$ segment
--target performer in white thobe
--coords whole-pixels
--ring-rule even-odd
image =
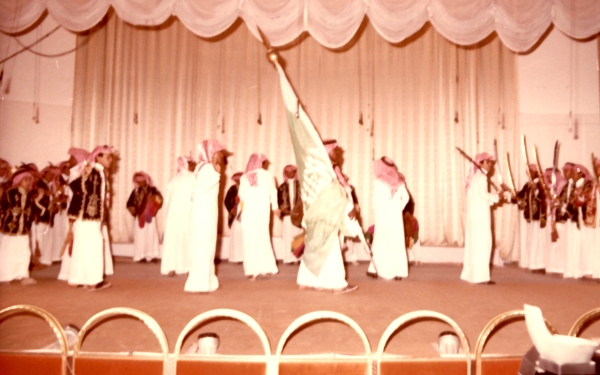
[[[301,260],[297,278],[297,283],[300,289],[311,289],[332,291],[335,293],[343,293],[352,291],[358,288],[354,285],[349,285],[345,279],[346,275],[341,250],[340,227],[335,229],[336,240],[332,241],[331,248],[328,252],[318,274],[313,273],[307,266],[304,257]],[[356,213],[351,196],[351,188],[343,174],[340,166],[343,161],[343,151],[338,145],[336,139],[326,139],[323,143],[333,166],[334,171],[337,177],[337,181],[334,180],[334,184],[339,184],[339,187],[345,191],[346,199],[342,215],[347,215],[351,218],[356,218]],[[314,223],[316,227],[320,223]],[[314,205],[320,204],[315,201]]]
[[[163,200],[162,196],[158,189],[155,187],[151,178],[146,172],[140,171],[134,173],[133,180],[135,187],[130,196],[127,202],[127,208],[134,218],[134,250],[133,259],[135,263],[144,260],[149,262],[157,260],[160,256],[160,243],[156,215],[158,211],[162,206]]]
[[[561,198],[566,192],[564,188],[567,182],[558,169],[555,173],[556,184],[552,188],[552,178],[553,168],[548,168],[544,174],[546,185],[551,187],[554,191],[556,198],[552,198],[548,200],[548,224],[546,228],[546,243],[548,244],[546,264],[546,272],[560,274],[564,273],[567,250],[567,237],[566,223],[567,217],[560,211],[560,204]]]
[[[198,146],[199,160],[195,170],[196,183],[192,199],[191,240],[191,266],[184,289],[187,292],[212,292],[220,286],[215,272],[215,266],[214,261],[216,250],[219,204],[218,200],[221,176],[225,168],[227,152],[224,146],[215,140],[205,140]]]
[[[244,174],[240,181],[240,188],[238,194],[242,207],[242,236],[244,255],[243,265],[245,275],[251,279],[255,279],[259,275],[277,274],[278,270],[271,242],[270,227],[271,210],[278,214],[277,193],[275,180],[272,174],[263,168],[269,165],[266,155],[256,153],[251,155]]]
[[[72,147],[67,151],[70,156],[69,160],[61,164],[61,171],[66,182],[64,189],[67,196],[67,209],[63,210],[66,212],[67,220],[66,226],[63,234],[59,234],[62,254],[61,259],[61,268],[58,276],[58,280],[68,281],[70,271],[71,257],[69,248],[72,248],[72,243],[65,244],[68,240],[69,233],[72,229],[72,223],[69,222],[68,207],[69,207],[73,197],[73,192],[69,185],[71,182],[80,177],[84,167],[84,163],[87,163],[90,154],[86,150]]]
[[[578,169],[576,164],[572,163],[566,163],[563,167],[564,176],[568,179],[566,190],[567,188],[566,212],[569,217],[567,224],[567,253],[565,270],[564,275],[565,278],[581,278],[584,274],[582,266],[583,252],[582,234],[583,224],[581,208],[583,204],[583,185],[585,180],[582,171]]]
[[[519,209],[523,210],[523,218],[526,223],[525,235],[521,245],[519,266],[523,268],[528,268],[534,272],[543,272],[545,268],[545,262],[547,258],[547,243],[546,239],[547,235],[546,227],[547,221],[547,210],[546,197],[542,188],[539,175],[536,164],[529,164],[528,171],[529,180],[517,194],[517,197]]]
[[[493,283],[490,279],[490,260],[492,249],[491,206],[499,201],[499,196],[488,191],[488,176],[495,161],[494,157],[484,152],[475,156],[474,160],[483,169],[484,173],[474,165],[467,181],[467,209],[465,227],[465,243],[463,269],[460,278],[471,283]],[[377,227],[375,235],[377,237]]]
[[[38,249],[40,255],[38,260],[40,264],[47,266],[52,265],[52,243],[53,241],[51,227],[53,213],[51,210],[51,205],[52,195],[49,184],[51,177],[50,167],[46,167],[40,173],[40,178],[34,185],[32,190],[37,190],[38,194],[33,200],[32,209],[34,220],[32,230],[35,228],[32,234],[31,245],[32,249]]]
[[[234,183],[228,190],[226,194],[224,204],[228,212],[228,224],[230,229],[229,244],[228,261],[232,263],[243,263],[243,246],[241,222],[241,215],[238,215],[239,205],[239,199],[238,195],[240,180],[244,172],[236,172],[231,177],[231,179]]]
[[[107,220],[108,210],[108,192],[110,191],[107,178],[113,159],[113,149],[107,146],[97,146],[90,155],[88,162],[83,168],[81,176],[70,183],[73,196],[69,209],[69,217],[73,222],[72,230],[73,242],[70,269],[68,280],[69,285],[82,285],[91,291],[111,287],[110,283],[103,280],[105,262],[102,223]]]
[[[392,160],[384,156],[376,161],[374,166],[376,179],[373,188],[373,208],[375,212],[375,231],[372,248],[373,258],[367,272],[369,276],[383,278],[389,280],[394,279],[398,280],[408,276],[408,263],[404,232],[403,215],[403,209],[409,200],[409,196],[406,186],[404,177],[399,173],[395,164]]]
[[[583,184],[581,192],[581,206],[580,210],[581,218],[581,230],[582,242],[580,266],[582,276],[588,277],[592,275],[594,257],[599,255],[595,251],[595,225],[597,208],[595,198],[595,178],[584,165],[578,164],[577,166],[583,176]]]
[[[297,175],[297,167],[293,165],[287,165],[283,171],[283,182],[278,188],[277,194],[278,206],[281,213],[282,221],[282,235],[283,251],[282,258],[284,264],[291,264],[298,263],[299,259],[295,257],[292,251],[292,242],[296,236],[303,232],[301,225],[303,213],[301,196],[300,191],[300,186]]]
[[[8,282],[14,280],[21,280],[21,285],[35,285],[37,281],[29,277],[29,266],[32,253],[29,244],[29,233],[31,229],[32,200],[29,193],[33,183],[33,174],[25,168],[14,173],[11,187],[5,190],[0,198],[0,220],[0,282]]]
[[[52,192],[52,203],[51,203],[53,214],[54,212],[51,230],[52,239],[51,254],[53,262],[60,261],[62,246],[68,230],[68,226],[67,205],[68,197],[66,193],[66,181],[61,174],[61,169],[60,166],[52,169],[53,175],[52,181],[50,183],[50,188]]]
[[[168,183],[165,196],[165,208],[166,216],[161,265],[161,274],[172,276],[189,272],[191,259],[190,242],[190,227],[192,203],[192,197],[195,185],[195,174],[189,170],[190,159],[184,156],[180,156],[177,160],[177,173]]]

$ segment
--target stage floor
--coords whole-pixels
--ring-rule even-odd
[[[0,308],[18,304],[31,304],[45,309],[55,316],[63,326],[73,324],[80,327],[97,312],[114,307],[130,307],[150,314],[166,333],[171,353],[179,334],[187,323],[198,314],[217,308],[237,309],[253,317],[266,332],[273,354],[285,329],[297,318],[312,311],[327,310],[343,313],[358,323],[368,337],[372,351],[376,351],[383,332],[393,320],[405,313],[417,310],[432,310],[445,314],[456,322],[467,335],[472,352],[481,331],[492,318],[506,311],[523,308],[524,303],[540,306],[545,317],[560,333],[566,334],[576,319],[591,309],[600,307],[600,284],[548,275],[535,274],[515,267],[495,268],[491,274],[497,285],[471,285],[460,280],[461,265],[452,264],[424,264],[411,266],[409,277],[401,281],[374,280],[366,276],[367,262],[347,266],[348,281],[360,288],[348,294],[337,295],[327,292],[298,290],[295,282],[298,266],[278,264],[280,273],[266,280],[249,281],[244,278],[242,265],[223,262],[217,266],[220,287],[216,292],[208,294],[190,294],[183,291],[186,276],[167,277],[160,275],[160,264],[130,262],[130,258],[115,258],[115,275],[108,277],[113,288],[92,292],[70,287],[64,282],[56,280],[60,265],[34,270],[31,275],[38,280],[38,285],[23,287],[16,282],[0,284]],[[83,351],[159,351],[158,341],[142,323],[132,318],[112,318],[89,333],[84,342]],[[284,350],[285,354],[324,353],[334,352],[351,354],[364,352],[361,341],[350,327],[338,322],[326,321],[310,325],[291,337]],[[0,349],[27,349],[40,348],[54,341],[52,332],[41,319],[22,316],[15,316],[0,322]],[[437,340],[437,334],[451,328],[441,322],[425,321],[410,325],[394,334],[385,352],[428,357],[438,356],[433,344]],[[237,354],[262,354],[259,340],[250,328],[239,322],[231,320],[218,320],[199,327],[184,343],[183,352],[200,332],[214,331],[222,338],[218,353]],[[532,346],[523,320],[507,325],[491,337],[484,353],[522,354]],[[585,329],[582,337],[600,338],[600,321]]]

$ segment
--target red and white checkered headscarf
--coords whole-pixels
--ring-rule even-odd
[[[580,164],[576,164],[575,167],[577,170],[581,171],[584,176],[584,179],[588,181],[593,181],[594,179],[594,178],[587,168],[584,165]]]
[[[27,169],[18,169],[13,175],[12,183],[12,187],[19,185],[19,184],[24,178],[29,177],[34,178],[33,174]]]
[[[68,154],[74,157],[76,160],[78,164],[89,158],[90,154],[89,152],[83,149],[79,148],[72,147],[68,150]]]
[[[96,157],[101,154],[114,154],[115,150],[111,147],[106,145],[99,145],[89,154],[88,161],[91,163],[95,162]]]
[[[198,144],[197,147],[198,159],[199,161],[194,171],[197,172],[205,165],[211,163],[213,158],[214,154],[220,151],[225,150],[225,146],[216,140],[205,140]]]
[[[398,171],[394,162],[389,158],[385,156],[375,161],[374,170],[376,178],[382,181],[387,184],[392,189],[392,197],[397,190],[405,181],[404,176],[400,173]]]
[[[269,160],[264,154],[259,153],[255,153],[250,156],[245,172],[245,175],[249,181],[251,186],[257,186],[257,171],[262,168],[264,162]]]
[[[297,168],[295,165],[291,165],[291,164],[284,167],[283,172],[283,177],[284,183],[287,183],[289,179],[287,176],[287,173],[290,172],[294,172],[295,174],[293,179],[296,180],[298,179]]]
[[[136,188],[140,186],[140,181],[146,181],[147,185],[152,186],[154,186],[152,178],[145,172],[143,171],[139,171],[134,173],[132,180],[135,184]]]
[[[189,162],[193,160],[192,158],[188,157],[189,156],[182,155],[177,158],[177,170],[178,174],[181,170],[187,170],[189,165]]]
[[[490,160],[495,161],[495,157],[485,152],[476,155],[473,160],[477,165],[474,164],[467,178],[465,189],[468,190],[473,176],[479,168],[477,167],[480,166],[482,162],[486,160]]]
[[[556,177],[556,194],[559,195],[561,194],[562,190],[566,185],[567,181],[560,171],[561,170],[556,170],[554,173]],[[552,178],[553,168],[547,168],[544,172],[544,180],[547,186],[551,186],[552,184]]]

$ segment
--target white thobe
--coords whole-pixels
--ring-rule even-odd
[[[598,190],[596,187],[595,195],[592,199],[596,199],[596,211],[595,226],[593,227],[586,226],[583,222],[583,215],[582,218],[582,252],[581,263],[582,274],[586,276],[590,275],[593,276],[594,272],[594,263],[600,256],[600,244],[597,243],[600,239],[597,235],[598,229],[598,222],[599,220],[598,215],[599,205]]]
[[[104,240],[102,230],[102,221],[98,220],[83,220],[79,217],[73,224],[73,229],[74,239],[71,260],[69,263],[68,283],[74,285],[95,285],[103,281],[105,261],[105,255]],[[104,168],[100,163],[95,163],[94,168],[98,170],[102,178],[101,205],[105,204],[106,189]]]
[[[29,277],[29,267],[31,254],[30,245],[29,246],[30,240],[28,235],[18,235],[0,234],[0,282],[8,282],[8,281],[21,279]]]
[[[521,228],[521,233],[525,233],[521,237],[520,251],[519,258],[519,266],[522,268],[529,268],[530,256],[530,250],[533,234],[533,227],[536,223],[533,221],[527,221],[522,215],[520,220]]]
[[[271,210],[275,210],[278,208],[276,187],[274,178],[271,173],[263,169],[256,170],[257,186],[251,186],[246,175],[242,176],[238,195],[243,205],[241,225],[244,254],[243,261],[245,276],[255,276],[263,274],[276,274],[278,270],[271,242],[270,227]]]
[[[293,254],[292,249],[292,243],[295,237],[301,234],[303,230],[299,228],[292,224],[290,215],[283,216],[282,225],[282,231],[283,253],[282,260],[283,258],[283,263],[290,264],[299,262],[299,259]]]
[[[315,276],[306,266],[303,260],[301,260],[297,277],[297,284],[301,286],[306,286],[318,289],[324,289],[329,290],[345,288],[348,285],[345,279],[345,270],[339,240],[335,240],[318,276]]]
[[[228,258],[229,262],[238,263],[243,262],[243,244],[242,225],[240,221],[235,218],[232,222],[230,229],[229,246],[229,253]]]
[[[546,259],[546,250],[548,245],[546,239],[548,238],[546,228],[541,228],[539,219],[532,221],[531,231],[532,229],[529,256],[529,263],[528,265],[530,270],[536,270],[545,269],[546,267],[545,263]],[[546,225],[550,225],[549,221]]]
[[[310,287],[318,289],[331,290],[342,289],[348,286],[346,279],[346,275],[341,247],[342,238],[340,238],[338,230],[337,240],[333,241],[332,247],[318,275],[314,275],[307,267],[303,259],[301,260],[297,277],[297,283],[299,286]],[[354,207],[351,196],[351,190],[346,188],[348,203],[344,214],[347,215]]]
[[[71,266],[71,257],[69,254],[68,248],[66,248],[61,258],[61,265],[58,277],[58,281],[59,280],[67,281],[69,277]],[[82,169],[78,164],[70,169],[68,178],[65,186],[65,190],[67,195],[67,207],[69,207],[73,196],[73,193],[68,184],[78,178],[81,174]],[[65,230],[65,234],[60,241],[61,245],[61,251],[69,232],[69,222],[67,212],[68,212],[68,208],[64,210],[67,217],[67,222]]]
[[[101,221],[84,220],[78,219],[73,223],[73,231],[74,237],[70,271],[68,277],[69,284],[76,285],[95,285],[103,281],[104,265],[104,256],[103,239],[101,225]]]
[[[165,207],[166,217],[161,266],[161,274],[167,274],[172,271],[181,274],[189,272],[191,259],[190,244],[190,224],[192,208],[192,195],[194,191],[195,183],[195,177],[193,173],[184,169],[171,179],[167,186],[165,198]]]
[[[567,226],[567,252],[565,269],[564,274],[564,278],[581,278],[583,275],[581,264],[582,256],[582,230],[578,228],[577,223],[568,219]],[[579,215],[581,215],[581,211],[579,208]]]
[[[152,218],[150,223],[145,223],[143,228],[140,228],[138,218],[134,217],[134,251],[133,260],[137,262],[143,259],[149,260],[160,258],[160,249],[158,231],[156,220],[156,216]]]
[[[102,229],[103,244],[104,260],[104,275],[113,275],[114,271],[112,253],[110,238],[107,225],[103,222]]]
[[[373,208],[375,212],[375,233],[372,246],[373,258],[369,268],[369,272],[377,273],[379,277],[390,280],[396,277],[408,277],[408,262],[405,241],[403,219],[403,209],[409,200],[409,195],[405,184],[400,185],[395,193],[392,195],[391,187],[387,184],[380,180],[375,180],[373,190]]]
[[[548,230],[547,239],[546,239],[548,246],[548,253],[546,265],[546,272],[551,273],[559,273],[561,274],[565,272],[565,268],[567,251],[567,230],[566,223],[558,222],[556,224],[556,229],[558,234],[558,238],[556,242],[551,242],[551,230]]]
[[[36,242],[40,252],[39,262],[44,265],[52,265],[52,253],[53,233],[48,223],[44,223],[40,222],[32,226],[32,240],[31,244],[35,249]]]
[[[492,249],[491,218],[490,206],[498,202],[499,198],[497,195],[488,192],[488,185],[487,176],[478,170],[473,176],[467,194],[467,210],[465,226],[465,244],[463,268],[460,279],[473,283],[478,283],[490,281],[490,258]]]
[[[52,261],[61,261],[60,253],[65,239],[67,235],[68,227],[68,222],[67,209],[63,209],[54,216],[53,226],[51,230],[53,239],[52,244]]]
[[[196,174],[196,182],[193,195],[191,218],[190,246],[191,256],[191,266],[184,290],[190,292],[210,292],[216,290],[219,284],[215,271],[214,259],[216,251],[218,216],[218,200],[220,180],[220,175],[216,171],[211,163],[203,165]]]
[[[295,237],[301,234],[303,230],[299,228],[292,224],[291,219],[291,215],[287,215],[283,217],[282,224],[282,239],[284,251],[283,252],[283,263],[297,263],[299,260],[294,255],[292,251],[292,243]],[[290,212],[295,207],[294,203],[295,191],[295,182],[292,178],[287,181],[290,200]]]

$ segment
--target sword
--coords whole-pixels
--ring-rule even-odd
[[[477,163],[465,152],[460,148],[457,146],[456,148],[461,154],[464,157],[476,166],[478,169],[480,171],[487,176],[488,171],[486,171]],[[490,180],[490,185],[495,188],[498,192],[499,192],[503,191],[497,187],[494,183],[494,182]]]
[[[545,183],[545,181],[543,177],[543,170],[540,163],[537,146],[535,144],[533,147],[535,162],[538,172],[540,184],[541,184],[542,188],[547,195],[548,193],[548,189]]]
[[[503,183],[503,176],[500,159],[499,160],[498,153],[497,141],[498,140],[494,139],[494,147],[495,157],[498,162],[497,161],[498,171],[498,179],[501,186]]]
[[[550,219],[551,231],[551,238],[552,242],[556,242],[558,240],[559,236],[555,226],[555,218],[551,211],[552,202],[554,198],[554,192],[550,195],[543,176],[537,147],[538,146],[534,145],[534,152],[535,160],[538,171],[541,186],[543,190],[547,197],[548,206],[550,210],[548,214]],[[551,176],[554,185],[555,183],[555,173],[553,169]],[[556,163],[556,146],[555,149],[555,156],[554,160]],[[554,186],[553,184],[553,190]]]
[[[74,245],[71,241],[71,236],[73,232],[73,223],[69,221],[68,231],[62,245],[59,257],[62,258],[63,254],[64,254],[68,247],[72,247]]]
[[[530,172],[529,167],[529,160],[527,150],[526,142],[526,138],[524,134],[522,134],[521,145],[522,155],[526,164],[526,173],[529,179],[531,185],[532,183],[533,185],[533,179]]]
[[[553,172],[551,177],[552,187],[552,194],[553,198],[555,198],[557,193],[557,185],[556,174],[558,170],[558,159],[560,148],[560,144],[558,140],[557,140],[555,144],[554,152],[553,165]]]
[[[516,191],[514,179],[511,166],[510,155],[507,151],[506,153],[506,160],[510,186],[513,197],[516,197]]]

